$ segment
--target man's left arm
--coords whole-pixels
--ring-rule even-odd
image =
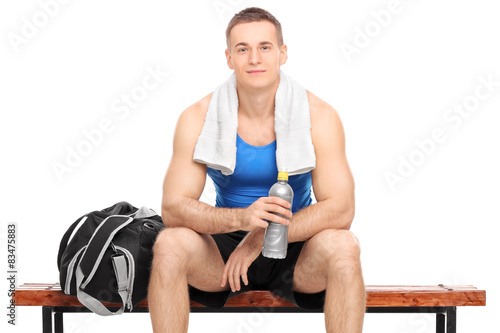
[[[308,91],[311,116],[311,134],[316,156],[316,167],[311,172],[313,190],[317,203],[308,206],[293,215],[289,224],[288,243],[307,240],[318,233],[326,229],[344,229],[349,230],[354,216],[355,205],[354,192],[354,180],[346,158],[344,129],[337,111],[332,107]]]

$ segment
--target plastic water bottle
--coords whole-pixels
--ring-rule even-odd
[[[262,255],[267,258],[282,259],[286,258],[288,243],[288,225],[284,225],[276,222],[268,221],[269,223],[268,227],[266,228],[262,251]],[[269,192],[269,197],[274,196],[279,197],[287,201],[291,204],[293,204],[293,195],[294,195],[292,187],[288,183],[288,172],[280,171],[278,175],[278,182],[272,186]],[[279,216],[288,219],[287,217],[274,213]]]

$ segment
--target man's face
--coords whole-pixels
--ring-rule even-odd
[[[276,32],[274,25],[267,21],[259,21],[261,22],[240,23],[233,27],[230,34],[230,50],[226,50],[226,57],[229,68],[234,70],[238,83],[251,88],[263,88],[268,87],[273,84],[278,77],[280,66],[286,62],[287,58],[286,44],[279,48]]]

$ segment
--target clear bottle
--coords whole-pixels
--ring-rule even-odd
[[[288,226],[268,220],[269,224],[265,232],[262,254],[264,257],[278,259],[283,259],[286,257],[288,244]],[[274,196],[279,197],[287,201],[291,204],[293,204],[293,195],[294,195],[292,187],[288,183],[288,172],[280,171],[278,175],[278,182],[272,186],[269,192],[269,197]],[[275,214],[283,218],[289,219],[281,214]]]

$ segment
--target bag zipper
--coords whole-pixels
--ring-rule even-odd
[[[126,248],[113,244],[116,249],[122,251],[125,255],[129,264],[128,275],[128,280],[127,292],[128,296],[127,299],[127,303],[126,305],[130,312],[131,310],[132,312],[133,305],[132,303],[133,285],[135,277],[135,264],[134,259],[131,253]]]

